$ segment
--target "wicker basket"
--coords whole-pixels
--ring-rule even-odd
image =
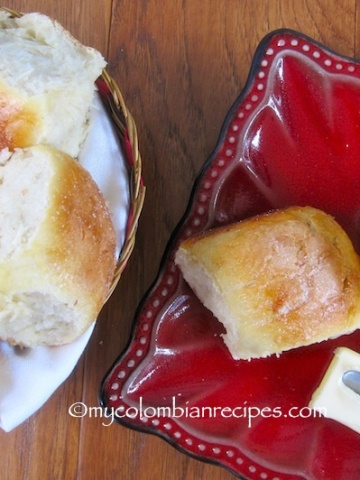
[[[108,295],[107,299],[111,296],[124,270],[133,250],[135,243],[135,239],[138,222],[142,209],[145,196],[145,187],[142,178],[142,168],[141,157],[138,146],[137,129],[133,118],[126,106],[120,90],[115,82],[105,69],[97,81],[97,86],[105,104],[108,108],[118,135],[129,170],[130,206],[129,210],[124,242],[117,263],[113,279]],[[5,7],[0,7],[0,9],[10,13],[13,17],[21,17],[23,14]]]
[[[129,181],[130,187],[130,206],[124,244],[119,257],[113,280],[108,297],[112,294],[124,270],[135,245],[135,239],[138,222],[143,206],[145,195],[145,186],[142,177],[142,168],[141,157],[139,149],[136,125],[134,120],[127,108],[120,90],[115,82],[105,69],[97,82],[99,92],[107,103],[121,142],[124,154],[127,160],[130,171]]]

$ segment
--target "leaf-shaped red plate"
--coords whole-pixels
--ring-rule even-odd
[[[101,389],[101,403],[121,424],[159,435],[188,454],[222,465],[241,477],[262,480],[278,479],[357,480],[360,476],[360,435],[335,421],[314,415],[306,406],[329,364],[336,346],[347,346],[360,352],[360,333],[287,352],[278,357],[248,361],[233,361],[220,337],[223,327],[200,303],[184,281],[173,261],[178,242],[190,234],[276,208],[292,205],[312,205],[334,215],[351,237],[360,252],[360,63],[340,56],[301,34],[287,30],[279,30],[267,35],[258,47],[246,86],[227,117],[216,149],[206,163],[196,182],[186,214],[170,241],[157,278],[139,308],[129,345],[105,377]]]

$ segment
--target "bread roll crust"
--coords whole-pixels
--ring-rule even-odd
[[[201,300],[225,326],[227,331],[223,338],[235,360],[263,357],[310,344],[351,332],[360,326],[360,266],[359,259],[348,236],[334,219],[320,210],[309,207],[294,207],[263,215],[190,238],[184,241],[176,254],[176,260],[185,278]]]
[[[57,22],[40,13],[30,13],[17,18],[12,18],[9,12],[0,11],[0,38],[2,53],[0,68],[0,148],[21,148],[39,144],[49,145],[64,151],[72,156],[77,157],[87,134],[91,108],[96,88],[95,81],[101,74],[107,63],[100,53],[93,48],[84,46],[78,41]]]
[[[116,264],[115,252],[116,244],[114,228],[105,200],[89,173],[71,157],[50,147],[37,146],[22,150],[16,150],[5,165],[0,168],[0,205],[3,198],[2,190],[14,181],[8,177],[11,169],[24,173],[24,177],[19,179],[24,203],[29,195],[28,190],[34,188],[41,190],[40,198],[32,208],[41,208],[35,225],[21,231],[19,221],[7,226],[13,230],[14,246],[10,249],[1,244],[4,240],[0,234],[0,339],[27,346],[64,344],[75,340],[95,321],[106,299],[113,277]],[[39,187],[29,186],[24,179],[27,174],[34,184],[40,171],[46,171]],[[24,215],[19,211],[22,199],[12,197],[14,214]],[[4,206],[0,211],[3,219],[8,215]],[[11,195],[11,188],[5,192]]]
[[[99,310],[105,299],[113,277],[115,265],[115,235],[109,211],[104,198],[89,173],[78,163],[68,156],[57,150],[52,150],[52,158],[55,171],[50,185],[51,197],[46,217],[40,226],[36,240],[32,244],[29,254],[35,254],[42,251],[40,259],[50,275],[59,268],[63,273],[60,278],[64,281],[59,283],[59,278],[56,274],[56,281],[59,288],[65,286],[70,273],[80,300],[85,291],[90,309],[93,303],[93,311]]]
[[[40,118],[39,111],[29,102],[18,94],[15,90],[8,87],[4,82],[0,80],[0,149],[8,147],[11,150],[17,147],[23,147],[32,145],[36,143],[37,133],[40,127]]]

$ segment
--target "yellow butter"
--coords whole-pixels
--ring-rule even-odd
[[[345,347],[338,347],[334,353],[334,357],[329,366],[319,386],[313,394],[310,402],[309,407],[319,412],[328,418],[330,418],[346,426],[359,433],[360,433],[360,395],[356,393],[344,384],[342,380],[342,375],[349,370],[355,370],[360,371],[360,354]]]

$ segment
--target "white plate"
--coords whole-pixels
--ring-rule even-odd
[[[21,349],[11,346],[5,342],[0,342],[0,427],[6,431],[10,431],[28,418],[39,409],[72,372],[88,342],[95,324],[95,318],[94,323],[77,341],[67,345],[55,347],[41,347]],[[117,253],[119,253],[124,242],[129,206],[129,182],[126,163],[116,131],[98,96],[96,96],[92,111],[90,130],[79,158],[80,162],[92,175],[106,199],[113,217],[117,241]]]

